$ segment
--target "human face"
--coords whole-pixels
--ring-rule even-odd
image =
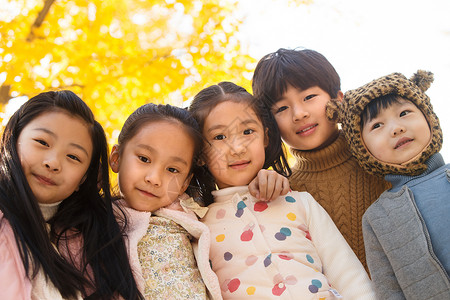
[[[428,144],[431,137],[431,133],[427,122],[422,112],[411,101],[400,99],[400,103],[393,103],[391,106],[381,110],[377,116],[365,124],[362,131],[362,138],[367,148],[374,157],[384,162],[396,164],[400,164],[409,161],[421,152]]]
[[[219,188],[246,185],[257,175],[258,171],[262,169],[265,159],[265,132],[262,123],[252,108],[247,104],[230,101],[226,101],[217,105],[209,114],[206,118],[204,124],[203,133],[207,142],[206,149],[206,163],[215,180]]]
[[[93,146],[88,126],[83,120],[60,111],[53,111],[44,113],[35,118],[24,127],[18,138],[17,146],[22,168],[27,180],[34,195],[39,203],[48,204],[55,203],[64,200],[77,190],[83,181],[91,161]]]
[[[191,176],[190,172],[194,153],[194,142],[179,122],[173,121],[156,121],[144,124],[132,138],[124,144],[124,148],[119,154],[119,146],[115,145],[112,150],[110,164],[113,171],[118,174],[119,188],[124,199],[130,207],[136,210],[153,212],[160,208],[171,204],[187,189]]]
[[[317,86],[302,90],[293,87],[288,85],[286,92],[282,95],[281,99],[272,106],[272,110],[284,141],[292,148],[300,150],[318,150],[332,143],[338,135],[339,131],[336,123],[328,120],[325,113],[325,107],[331,98],[329,94]],[[340,90],[337,97],[341,100],[343,96]]]

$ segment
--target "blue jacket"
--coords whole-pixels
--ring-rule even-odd
[[[428,169],[419,176],[388,175],[384,178],[392,184],[392,188],[381,195],[378,200],[371,205],[363,216],[363,232],[366,251],[367,262],[377,294],[380,299],[450,299],[450,280],[449,276],[450,266],[450,164],[445,165],[443,158],[440,154],[434,154],[427,162]]]

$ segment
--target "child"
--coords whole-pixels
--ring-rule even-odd
[[[288,168],[285,162],[281,139],[276,130],[276,123],[245,89],[229,82],[222,82],[202,90],[196,95],[189,109],[199,123],[205,139],[204,162],[213,182],[220,189],[212,191],[214,203],[208,206],[209,210],[202,220],[211,230],[211,245],[210,258],[213,268],[219,279],[224,299],[242,299],[250,296],[256,299],[330,299],[341,294],[346,299],[375,299],[367,274],[359,261],[322,207],[306,192],[291,192],[270,202],[260,202],[250,195],[247,186],[261,168],[272,167],[279,172],[289,173]]]
[[[211,269],[209,261],[209,248],[210,238],[209,229],[197,219],[196,215],[203,217],[207,209],[201,206],[183,193],[187,190],[192,195],[202,194],[198,184],[200,177],[193,177],[199,154],[203,146],[203,139],[197,123],[186,110],[168,105],[146,104],[137,109],[125,122],[118,139],[118,144],[113,147],[110,160],[111,169],[117,173],[122,200],[119,201],[129,217],[128,235],[130,258],[139,287],[147,299],[205,299],[207,292],[211,299],[222,299],[217,277]],[[270,172],[259,172],[259,176],[252,181],[252,188],[255,194],[264,195],[268,200],[282,193],[286,194],[289,184]],[[194,249],[190,246],[193,239]]]
[[[42,93],[30,99],[15,112],[7,124],[2,135],[0,165],[0,299],[70,299],[90,296],[97,299],[109,299],[119,295],[126,299],[136,299],[139,294],[133,279],[120,229],[115,220],[109,196],[109,181],[107,161],[107,144],[103,129],[85,103],[70,91]],[[65,254],[65,259],[59,254],[58,250]]]
[[[120,202],[129,216],[127,231],[130,260],[139,287],[146,299],[206,299],[208,288],[211,299],[222,299],[217,279],[209,264],[209,241],[210,237],[208,228],[197,219],[194,212],[203,217],[206,207],[201,207],[184,193],[188,187],[193,175],[193,170],[197,163],[197,158],[203,144],[201,134],[195,121],[186,110],[168,105],[156,105],[151,103],[142,106],[129,116],[124,125],[118,138],[118,144],[113,147],[110,158],[110,165],[113,171],[118,174],[118,179],[121,196]],[[192,249],[191,240],[198,240],[198,249]]]
[[[254,73],[252,84],[254,95],[275,117],[282,139],[287,143],[297,161],[292,170],[292,175],[289,180],[292,190],[308,191],[329,214],[338,228],[365,267],[365,256],[361,223],[362,215],[369,206],[388,186],[383,179],[366,173],[351,154],[344,136],[339,130],[336,122],[329,121],[325,114],[325,106],[332,99],[342,99],[343,95],[340,89],[340,78],[334,68],[324,56],[313,50],[296,50],[280,49],[263,57],[258,63]]]
[[[392,188],[381,195],[367,210],[363,217],[363,231],[367,255],[367,262],[379,299],[450,299],[450,236],[447,231],[450,226],[450,164],[446,165],[439,151],[442,144],[442,133],[438,119],[432,108],[429,97],[424,93],[429,87],[434,78],[431,72],[419,71],[409,80],[400,73],[394,73],[375,80],[357,89],[346,92],[343,103],[332,103],[327,109],[330,116],[334,115],[341,122],[352,152],[364,169],[373,174],[384,175],[387,181],[392,182]]]

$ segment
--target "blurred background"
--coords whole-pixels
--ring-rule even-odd
[[[43,91],[59,89],[71,89],[87,102],[105,128],[111,145],[115,143],[120,129],[127,116],[139,106],[147,102],[164,103],[183,106],[202,88],[224,80],[233,81],[251,91],[251,78],[257,62],[263,55],[281,48],[311,48],[324,54],[340,74],[343,91],[355,88],[381,76],[394,72],[400,72],[409,77],[420,68],[435,73],[435,80],[428,92],[444,133],[443,157],[450,162],[450,143],[446,138],[450,131],[450,122],[447,116],[450,106],[446,89],[450,81],[450,1],[446,0],[303,0],[235,0],[187,1],[118,0],[0,0],[0,121],[4,126],[12,113],[27,99]]]

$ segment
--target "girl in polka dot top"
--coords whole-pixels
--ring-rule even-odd
[[[213,271],[218,275],[223,299],[376,299],[370,281],[362,265],[326,212],[307,192],[291,192],[270,202],[257,201],[249,192],[248,185],[261,169],[271,167],[280,174],[289,175],[290,171],[285,158],[281,140],[275,122],[244,88],[229,82],[222,82],[202,90],[196,95],[189,109],[200,125],[205,141],[203,160],[205,173],[203,185],[206,191],[204,197],[209,209],[202,221],[209,227],[211,234],[210,259]]]

